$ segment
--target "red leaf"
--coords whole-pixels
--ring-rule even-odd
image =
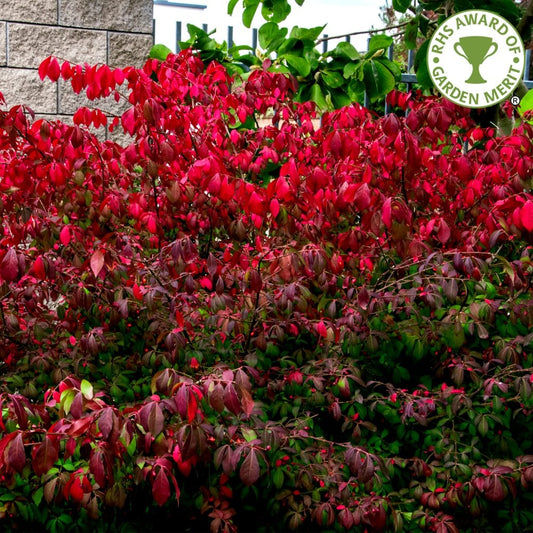
[[[327,336],[327,329],[323,321],[320,321],[320,322],[316,324],[316,330],[319,335],[324,338],[328,337]]]
[[[195,418],[197,409],[197,399],[195,394],[190,393],[189,395],[189,399],[187,407],[187,419],[190,424],[194,418]]]
[[[189,400],[189,390],[185,384],[178,387],[174,400],[179,414],[183,419],[187,416],[187,412]]]
[[[276,218],[278,216],[280,209],[280,205],[278,200],[276,199],[272,199],[270,202],[270,210],[273,217],[274,218]]]
[[[227,176],[224,176],[221,184],[221,188],[219,194],[221,200],[226,202],[232,199],[234,195],[235,191],[235,185],[229,181]]]
[[[241,405],[234,387],[232,384],[227,384],[224,393],[224,403],[228,410],[234,414],[238,415],[241,411]]]
[[[288,200],[290,195],[290,188],[288,183],[286,179],[282,177],[281,177],[276,180],[275,190],[276,188],[276,193],[279,198],[283,200]]]
[[[72,437],[70,437],[67,441],[65,448],[65,453],[64,451],[63,457],[66,459],[72,456],[73,455],[76,448],[76,439]]]
[[[52,58],[48,66],[48,70],[47,73],[49,78],[54,82],[58,80],[60,75],[61,70],[59,64],[58,60],[56,58]]]
[[[212,277],[217,273],[217,269],[218,269],[217,265],[217,261],[215,257],[212,253],[209,253],[209,255],[206,262],[206,267],[208,274]]]
[[[359,291],[357,295],[358,304],[360,305],[362,309],[366,310],[370,301],[370,295],[368,291],[365,287],[362,287]]]
[[[35,261],[33,265],[33,272],[36,278],[43,280],[46,278],[46,273],[44,264],[43,260],[41,256],[38,256],[35,260]]]
[[[212,391],[210,392],[208,397],[210,405],[219,413],[223,411],[224,407],[224,386],[220,383],[216,383]]]
[[[116,83],[116,84],[120,85],[124,82],[125,76],[124,78],[124,73],[120,68],[119,70],[118,68],[113,70],[113,76]]]
[[[212,284],[211,280],[209,278],[205,277],[205,278],[200,279],[199,283],[201,287],[208,290],[212,290],[213,285]]]
[[[89,464],[89,468],[91,472],[94,476],[96,482],[102,487],[106,487],[106,479],[104,463],[104,456],[103,452],[97,449],[93,449],[91,453]]]
[[[68,434],[72,437],[78,437],[82,435],[86,432],[93,422],[93,416],[87,416],[73,421],[68,430]],[[72,412],[72,407],[71,410]]]
[[[71,479],[71,482],[66,484],[63,491],[66,497],[70,496],[74,501],[79,503],[83,498],[84,492],[81,483],[80,479],[78,477]]]
[[[151,402],[142,407],[139,413],[140,420],[145,430],[151,433],[155,436],[162,432],[164,425],[164,417],[161,408],[157,402]]]
[[[84,124],[89,125],[90,121],[88,118],[87,108],[83,107],[79,107],[81,108],[78,108],[73,117],[73,121],[75,125],[77,125]]]
[[[354,196],[353,200],[358,209],[361,211],[365,209],[370,206],[371,200],[370,194],[370,190],[367,183],[363,183],[357,190]]]
[[[152,484],[152,493],[155,500],[158,505],[161,506],[167,501],[170,496],[170,484],[167,476],[164,470],[160,468]]]
[[[342,146],[342,140],[338,131],[335,131],[332,136],[330,142],[330,149],[332,154],[336,157],[337,157],[341,154]]]
[[[240,468],[239,475],[241,480],[246,486],[250,486],[254,484],[259,478],[260,474],[260,470],[259,463],[257,458],[256,451],[251,447],[249,451]]]
[[[136,123],[135,116],[135,109],[132,107],[124,113],[121,118],[121,122],[123,127],[125,131],[131,135],[133,135],[135,128]]]
[[[533,233],[533,201],[529,200],[521,207],[520,213],[520,218],[523,225],[526,230]]]
[[[93,273],[96,278],[102,269],[105,261],[103,253],[99,250],[96,250],[91,257],[90,262],[90,266]]]
[[[17,420],[19,427],[23,430],[27,429],[28,425],[28,416],[25,408],[22,402],[28,402],[28,400],[23,397],[19,395],[10,395],[10,398],[12,401],[16,416],[17,416]]]
[[[46,474],[53,466],[58,459],[58,444],[52,441],[49,436],[46,436],[43,442],[33,450],[32,455],[33,460],[32,464],[34,472],[38,475]]]
[[[52,57],[51,56],[46,58],[46,59],[42,61],[38,69],[38,73],[41,80],[43,81],[46,76],[48,71],[49,65],[52,59]]]
[[[387,198],[383,204],[382,209],[382,218],[383,222],[387,228],[388,229],[390,229],[392,222],[392,200],[391,198]]]
[[[437,235],[439,241],[444,244],[445,243],[450,239],[451,233],[449,226],[447,224],[444,219],[441,219]]]
[[[17,255],[14,249],[10,248],[6,253],[0,265],[0,274],[4,280],[10,282],[15,280],[18,276],[19,269],[19,265]]]
[[[248,206],[251,213],[258,215],[263,215],[265,210],[263,200],[258,193],[254,191],[251,195]]]
[[[147,219],[147,226],[150,233],[155,234],[157,233],[157,220],[156,216],[152,214],[148,214]]]
[[[138,300],[142,300],[143,298],[143,289],[145,288],[140,286],[136,283],[134,283],[132,293],[133,291],[133,296]]]
[[[254,406],[254,402],[251,395],[249,391],[243,388],[241,388],[241,401],[242,409],[247,416],[250,416],[253,410]]]
[[[75,419],[79,419],[81,416],[83,412],[83,397],[81,392],[77,392],[75,395],[70,407],[70,412]]]
[[[6,447],[5,454],[6,464],[7,462],[8,466],[17,472],[21,472],[24,467],[26,463],[26,457],[25,453],[23,440],[22,436],[22,432],[18,432],[16,435]]]
[[[65,61],[61,66],[61,75],[62,79],[67,80],[71,78],[73,70],[69,62]]]
[[[113,410],[111,407],[107,407],[102,409],[101,413],[98,419],[98,428],[102,435],[104,439],[108,438],[112,430],[114,422]]]
[[[208,192],[213,195],[217,195],[219,192],[221,188],[221,177],[219,173],[215,173],[210,180],[207,187]]]

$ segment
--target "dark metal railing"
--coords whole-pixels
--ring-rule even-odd
[[[406,71],[401,76],[401,82],[406,84],[408,92],[412,87],[417,81],[416,75],[413,71],[415,54],[413,50],[409,50]],[[531,49],[526,50],[525,67],[523,75],[523,82],[528,89],[533,89],[533,79],[530,78],[531,72]],[[193,7],[197,9],[205,9],[206,5],[192,4],[188,4],[181,2],[175,2],[168,0],[154,0],[154,4],[159,5],[171,5],[179,7]],[[179,42],[182,41],[182,21],[176,21],[176,32],[175,51],[179,51]],[[251,45],[254,50],[258,47],[258,31],[255,27],[252,31]],[[233,34],[233,26],[228,26],[227,31],[227,41],[229,47],[234,43]],[[328,35],[323,35],[321,41],[323,54],[328,51]],[[388,51],[388,58],[392,60],[394,51],[392,45]],[[365,94],[365,107],[370,104],[369,98]],[[208,32],[208,24],[202,24],[202,29]],[[390,112],[390,106],[386,104],[385,109],[385,113]],[[345,40],[350,43],[350,36],[346,36]],[[154,21],[154,36],[155,34],[155,19]]]

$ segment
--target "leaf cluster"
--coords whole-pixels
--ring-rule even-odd
[[[533,481],[531,415],[533,407],[532,359],[533,129],[526,122],[505,138],[478,127],[467,110],[436,98],[393,92],[389,102],[398,113],[379,118],[357,103],[324,115],[319,128],[315,103],[295,101],[296,79],[256,68],[241,85],[215,60],[206,65],[188,49],[162,61],[151,58],[142,69],[75,65],[49,58],[40,67],[41,77],[64,81],[93,100],[126,97],[130,107],[118,118],[84,106],[76,113],[73,125],[34,119],[21,105],[0,112],[0,349],[2,356],[0,403],[0,517],[4,530],[166,530],[171,522],[183,529],[222,531],[264,530],[522,531],[530,524]],[[122,145],[95,135],[104,126],[123,130],[130,138]]]

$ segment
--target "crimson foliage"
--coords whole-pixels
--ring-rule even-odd
[[[294,103],[295,80],[258,69],[240,86],[215,62],[206,67],[188,50],[163,62],[149,61],[143,69],[75,66],[49,58],[40,67],[41,78],[69,80],[75,92],[85,91],[90,100],[126,93],[131,107],[113,120],[97,109],[80,108],[72,125],[33,119],[21,105],[0,113],[0,271],[2,378],[0,432],[0,513],[3,530],[40,527],[53,531],[109,529],[168,530],[172,520],[185,528],[214,531],[308,529],[385,531],[520,531],[533,521],[532,351],[531,245],[533,236],[532,127],[524,124],[508,137],[495,138],[491,130],[478,129],[467,111],[442,100],[393,92],[390,103],[410,113],[378,118],[357,104],[323,116],[321,128],[316,127],[314,105]],[[126,146],[98,139],[88,127],[122,127],[133,139]],[[259,128],[254,117],[273,112],[272,124]]]

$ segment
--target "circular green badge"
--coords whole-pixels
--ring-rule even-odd
[[[427,57],[428,67],[431,78],[436,87],[441,94],[458,105],[471,108],[484,108],[498,103],[510,97],[523,76],[525,62],[525,47],[516,29],[509,21],[497,14],[484,10],[467,10],[449,17],[435,32],[429,42]]]

